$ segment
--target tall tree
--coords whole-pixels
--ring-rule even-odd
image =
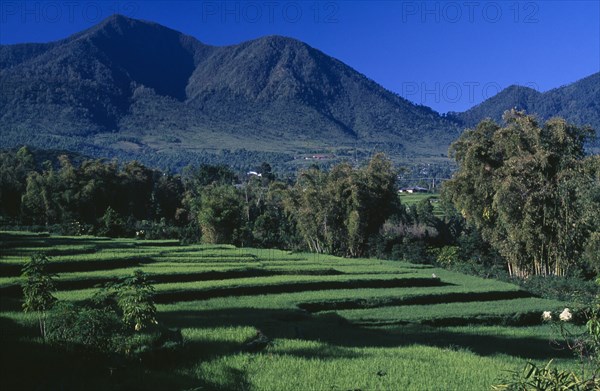
[[[240,229],[244,226],[242,197],[235,187],[230,185],[220,185],[218,186],[209,186],[203,189],[200,199],[200,204],[198,212],[198,222],[202,232],[202,240],[206,243],[238,243],[240,236]]]
[[[395,182],[396,174],[390,161],[381,153],[373,157],[367,167],[356,169],[345,163],[334,166],[330,172],[323,172],[315,168],[302,172],[293,188],[290,201],[286,205],[287,209],[295,218],[299,232],[311,251],[324,252],[347,256],[362,256],[367,252],[369,239],[376,235],[385,221],[398,210],[398,201]]]
[[[483,121],[474,129],[465,131],[458,141],[453,143],[450,152],[460,166],[452,180],[445,183],[444,190],[464,217],[479,229],[483,237],[507,260],[509,272],[513,275],[526,276],[533,274],[545,275],[549,274],[564,275],[573,263],[589,233],[589,228],[580,223],[582,219],[582,210],[578,206],[578,200],[586,187],[597,186],[598,182],[588,180],[591,173],[585,173],[585,160],[584,143],[592,130],[571,125],[560,119],[553,119],[540,126],[534,117],[514,110],[504,114],[505,127],[501,127],[490,120]]]
[[[34,162],[32,154],[26,147],[23,147],[16,152],[10,151],[0,152],[0,216],[8,216],[12,218],[19,216],[21,209],[21,197],[25,190],[27,175],[34,170]]]

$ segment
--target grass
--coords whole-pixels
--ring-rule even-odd
[[[148,389],[215,390],[359,390],[488,389],[510,370],[521,368],[527,360],[542,364],[553,358],[560,368],[576,368],[577,362],[566,350],[556,351],[549,342],[557,336],[556,330],[540,321],[541,311],[562,309],[567,303],[536,298],[512,284],[469,276],[423,265],[371,259],[343,259],[331,256],[273,250],[202,245],[182,246],[175,241],[152,241],[82,237],[59,237],[37,234],[0,232],[0,316],[2,355],[0,386],[4,389]],[[20,269],[29,256],[40,249],[50,254],[54,272],[58,272],[56,296],[61,300],[77,301],[91,298],[98,285],[130,275],[137,267],[148,273],[155,286],[159,323],[181,330],[186,345],[175,355],[156,364],[131,363],[114,368],[100,358],[80,359],[68,351],[47,347],[36,335],[37,315],[21,313]],[[259,352],[247,352],[246,344],[256,336],[259,329],[271,342]],[[24,368],[37,368],[25,374]]]
[[[515,298],[508,300],[458,302],[435,304],[380,307],[374,308],[341,310],[335,313],[355,323],[382,324],[406,323],[445,324],[470,324],[483,322],[510,323],[514,322],[539,323],[540,315],[544,310],[557,310],[564,307],[564,303],[553,300],[530,298]]]
[[[409,207],[410,207],[425,199],[429,199],[433,208],[433,214],[437,217],[443,217],[444,213],[440,203],[439,194],[425,193],[400,193],[399,198],[400,196],[401,203]]]

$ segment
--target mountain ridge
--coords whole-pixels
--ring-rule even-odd
[[[426,106],[415,104],[385,88],[341,61],[297,39],[271,35],[233,45],[211,47],[193,37],[153,22],[114,15],[89,28],[55,42],[11,45],[0,45],[0,142],[9,147],[28,143],[35,147],[74,150],[93,156],[138,158],[149,164],[179,166],[196,160],[241,156],[236,164],[245,165],[244,159],[274,159],[292,168],[299,166],[296,157],[325,151],[334,156],[367,156],[377,150],[387,152],[394,160],[419,159],[440,160],[469,117],[443,116]]]
[[[511,85],[483,102],[462,113],[449,113],[449,117],[455,120],[461,125],[467,127],[472,127],[485,118],[490,118],[500,123],[504,111],[513,108],[524,110],[529,114],[537,115],[541,120],[546,120],[552,117],[559,116],[580,126],[590,125],[598,133],[600,129],[600,71],[571,83],[542,92],[525,86]],[[595,140],[592,145],[596,147],[600,146],[599,140]]]

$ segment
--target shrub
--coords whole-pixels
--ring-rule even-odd
[[[119,350],[119,346],[125,330],[121,322],[116,313],[107,308],[95,308],[67,303],[58,303],[55,307],[49,314],[47,325],[47,337],[50,342],[67,345],[71,349],[95,350],[101,352],[113,352]]]
[[[499,391],[546,390],[559,390],[588,391],[597,390],[600,385],[599,379],[584,379],[578,376],[573,371],[563,371],[551,367],[552,360],[544,367],[538,367],[535,363],[528,362],[522,371],[513,371],[510,380],[503,384],[493,386],[492,389]]]
[[[448,266],[459,262],[459,248],[456,246],[444,246],[444,247],[432,250],[437,262],[438,263],[444,266]]]
[[[30,259],[24,266],[22,270],[22,276],[26,278],[22,285],[24,298],[23,305],[24,312],[36,311],[38,315],[39,326],[42,337],[46,338],[46,314],[48,310],[52,308],[56,300],[52,293],[56,290],[54,282],[54,275],[48,272],[47,268],[49,261],[45,254],[39,253],[33,255]]]
[[[157,324],[156,315],[156,309],[153,298],[154,294],[154,288],[147,279],[147,275],[139,269],[134,271],[133,275],[125,277],[116,283],[110,283],[97,293],[92,300],[99,306],[110,307],[115,311],[120,312],[123,323],[137,332],[153,324]]]
[[[123,279],[120,283],[115,286],[116,290],[117,303],[121,309],[123,314],[122,319],[125,324],[131,326],[138,331],[152,324],[157,324],[156,315],[156,308],[153,299],[154,289],[147,279],[146,274],[140,270],[136,270],[133,276]]]
[[[98,235],[103,236],[115,237],[124,236],[126,229],[126,225],[123,219],[113,208],[109,206],[106,210],[104,214],[99,221]]]

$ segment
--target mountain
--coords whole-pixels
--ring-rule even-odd
[[[491,118],[497,121],[501,121],[503,112],[508,109],[515,108],[537,115],[540,119],[545,120],[555,116],[563,117],[568,121],[581,126],[588,125],[595,129],[597,135],[600,135],[600,72],[570,84],[541,93],[530,88],[512,85],[478,105],[462,113],[453,113],[448,116],[454,119],[463,127],[472,127],[485,118]],[[600,148],[600,140],[596,140],[592,145]]]
[[[62,40],[45,44],[0,45],[0,138],[4,146],[28,144],[40,147],[74,150],[91,155],[140,157],[148,163],[176,166],[195,160],[233,159],[242,166],[245,159],[264,159],[295,166],[294,157],[322,152],[335,156],[361,156],[383,149],[394,156],[431,158],[445,153],[449,144],[459,133],[459,126],[427,107],[416,105],[387,90],[345,64],[304,43],[290,38],[270,36],[230,46],[218,47],[203,44],[194,38],[154,23],[114,15],[89,29]]]

